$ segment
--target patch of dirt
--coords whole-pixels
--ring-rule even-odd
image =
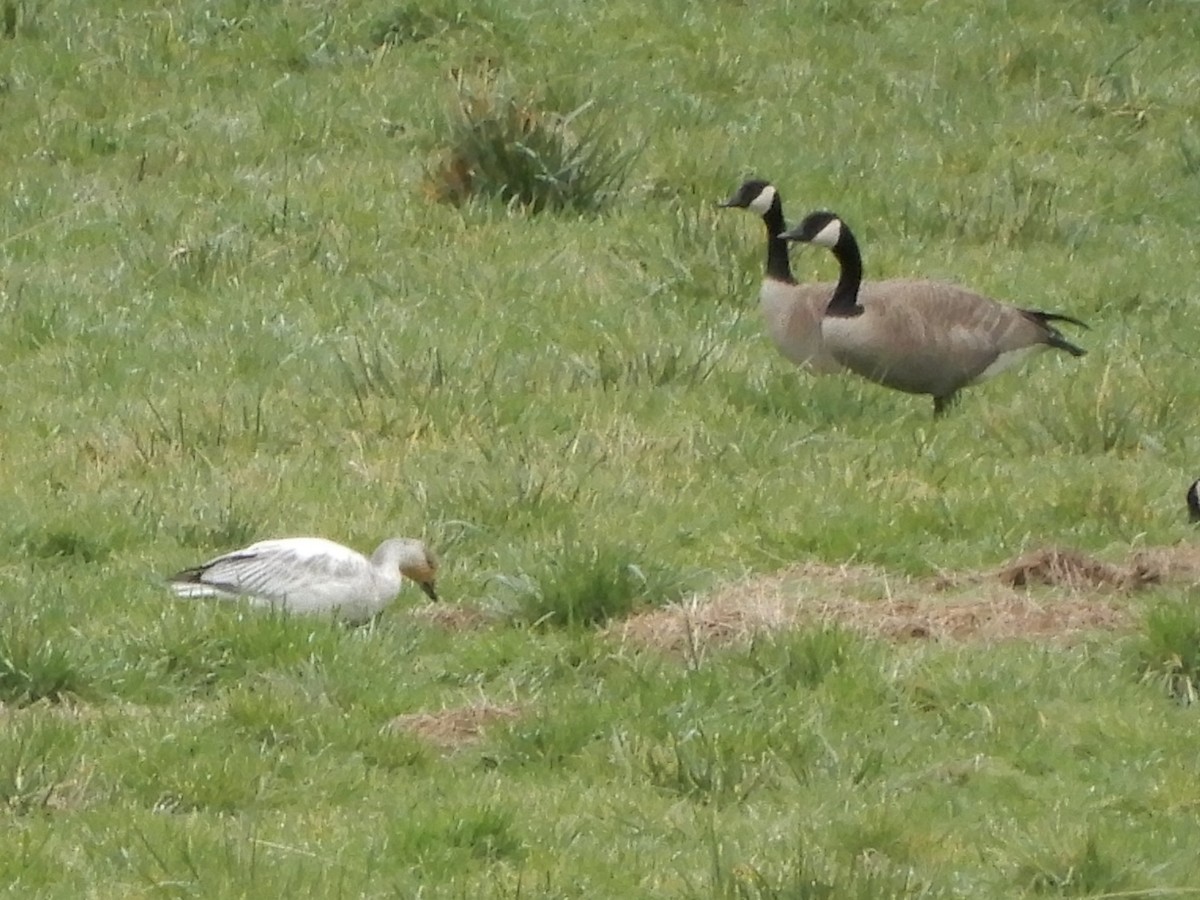
[[[452,750],[482,739],[490,725],[515,719],[521,714],[519,708],[511,705],[505,706],[482,702],[475,705],[432,712],[405,714],[397,716],[384,726],[384,730],[406,732],[446,750]]]
[[[832,623],[891,640],[926,640],[972,641],[1033,640],[1067,643],[1089,633],[1121,630],[1132,626],[1132,614],[1122,595],[1161,583],[1200,583],[1200,547],[1182,545],[1135,551],[1126,563],[1107,563],[1076,550],[1052,547],[1027,553],[998,571],[942,573],[926,578],[898,577],[871,566],[834,566],[806,564],[778,573],[721,586],[710,594],[636,615],[609,626],[608,633],[623,642],[697,656],[708,647],[747,642],[754,636],[787,628]]]

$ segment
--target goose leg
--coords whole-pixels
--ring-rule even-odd
[[[957,392],[953,392],[947,395],[934,397],[934,417],[938,418],[944,415],[954,404],[957,400]]]

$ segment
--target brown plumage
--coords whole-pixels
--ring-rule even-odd
[[[1035,352],[1052,347],[1080,357],[1086,352],[1068,341],[1051,323],[1059,320],[1086,327],[1084,323],[1072,317],[1012,307],[951,284],[924,280],[891,280],[863,283],[861,253],[850,229],[832,212],[811,213],[797,228],[780,235],[781,239],[808,242],[831,249],[841,267],[841,276],[830,297],[821,326],[823,347],[843,366],[875,383],[906,392],[933,396],[935,416],[944,413],[960,389],[995,376]]]
[[[786,227],[780,196],[776,188],[765,180],[752,179],[743,183],[730,199],[720,205],[725,208],[744,208],[761,216],[767,229],[767,252],[764,278],[759,292],[760,306],[770,336],[778,351],[792,363],[820,375],[835,372],[843,369],[823,346],[821,335],[821,320],[834,287],[833,282],[798,284],[793,276],[789,263],[787,243],[779,237]]]

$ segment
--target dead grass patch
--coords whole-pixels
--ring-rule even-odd
[[[495,705],[484,701],[473,705],[437,711],[398,715],[385,726],[385,730],[407,732],[442,749],[453,750],[482,739],[490,725],[515,719],[521,713],[518,707],[510,705]]]
[[[1089,589],[1100,590],[1127,590],[1158,583],[1164,578],[1162,569],[1148,558],[1136,556],[1126,565],[1110,564],[1073,549],[1046,548],[1029,552],[1001,570],[998,575],[1001,582],[1012,587],[1020,587],[1040,584],[1077,591]]]
[[[1160,575],[1162,581],[1194,585],[1200,585],[1200,542],[1180,544],[1176,546],[1147,548],[1133,553],[1133,560],[1139,564],[1154,568]]]
[[[413,618],[421,620],[450,632],[468,632],[482,630],[493,625],[497,621],[496,617],[479,608],[438,602],[421,606],[413,607],[410,614]]]
[[[810,564],[722,586],[710,594],[639,614],[612,625],[607,631],[623,642],[696,656],[707,647],[743,643],[757,635],[787,628],[834,623],[889,640],[925,639],[963,641],[1029,640],[1070,642],[1089,632],[1122,630],[1133,626],[1133,615],[1121,595],[1166,582],[1200,582],[1200,547],[1182,546],[1138,550],[1124,563],[1108,563],[1074,549],[1052,548],[1029,552],[998,571],[943,573],[927,578],[898,577],[871,566],[833,566]],[[1037,585],[1050,589],[1030,592]]]

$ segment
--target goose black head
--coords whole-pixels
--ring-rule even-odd
[[[1190,487],[1187,492],[1186,499],[1189,516],[1189,520],[1194,523],[1200,523],[1200,480],[1196,480]]]
[[[776,201],[778,194],[774,186],[764,179],[749,179],[743,183],[731,197],[723,203],[718,205],[722,208],[743,208],[764,216]]]
[[[842,237],[844,226],[840,218],[831,211],[819,211],[810,214],[795,227],[780,234],[782,240],[808,243],[832,249],[837,246]]]

